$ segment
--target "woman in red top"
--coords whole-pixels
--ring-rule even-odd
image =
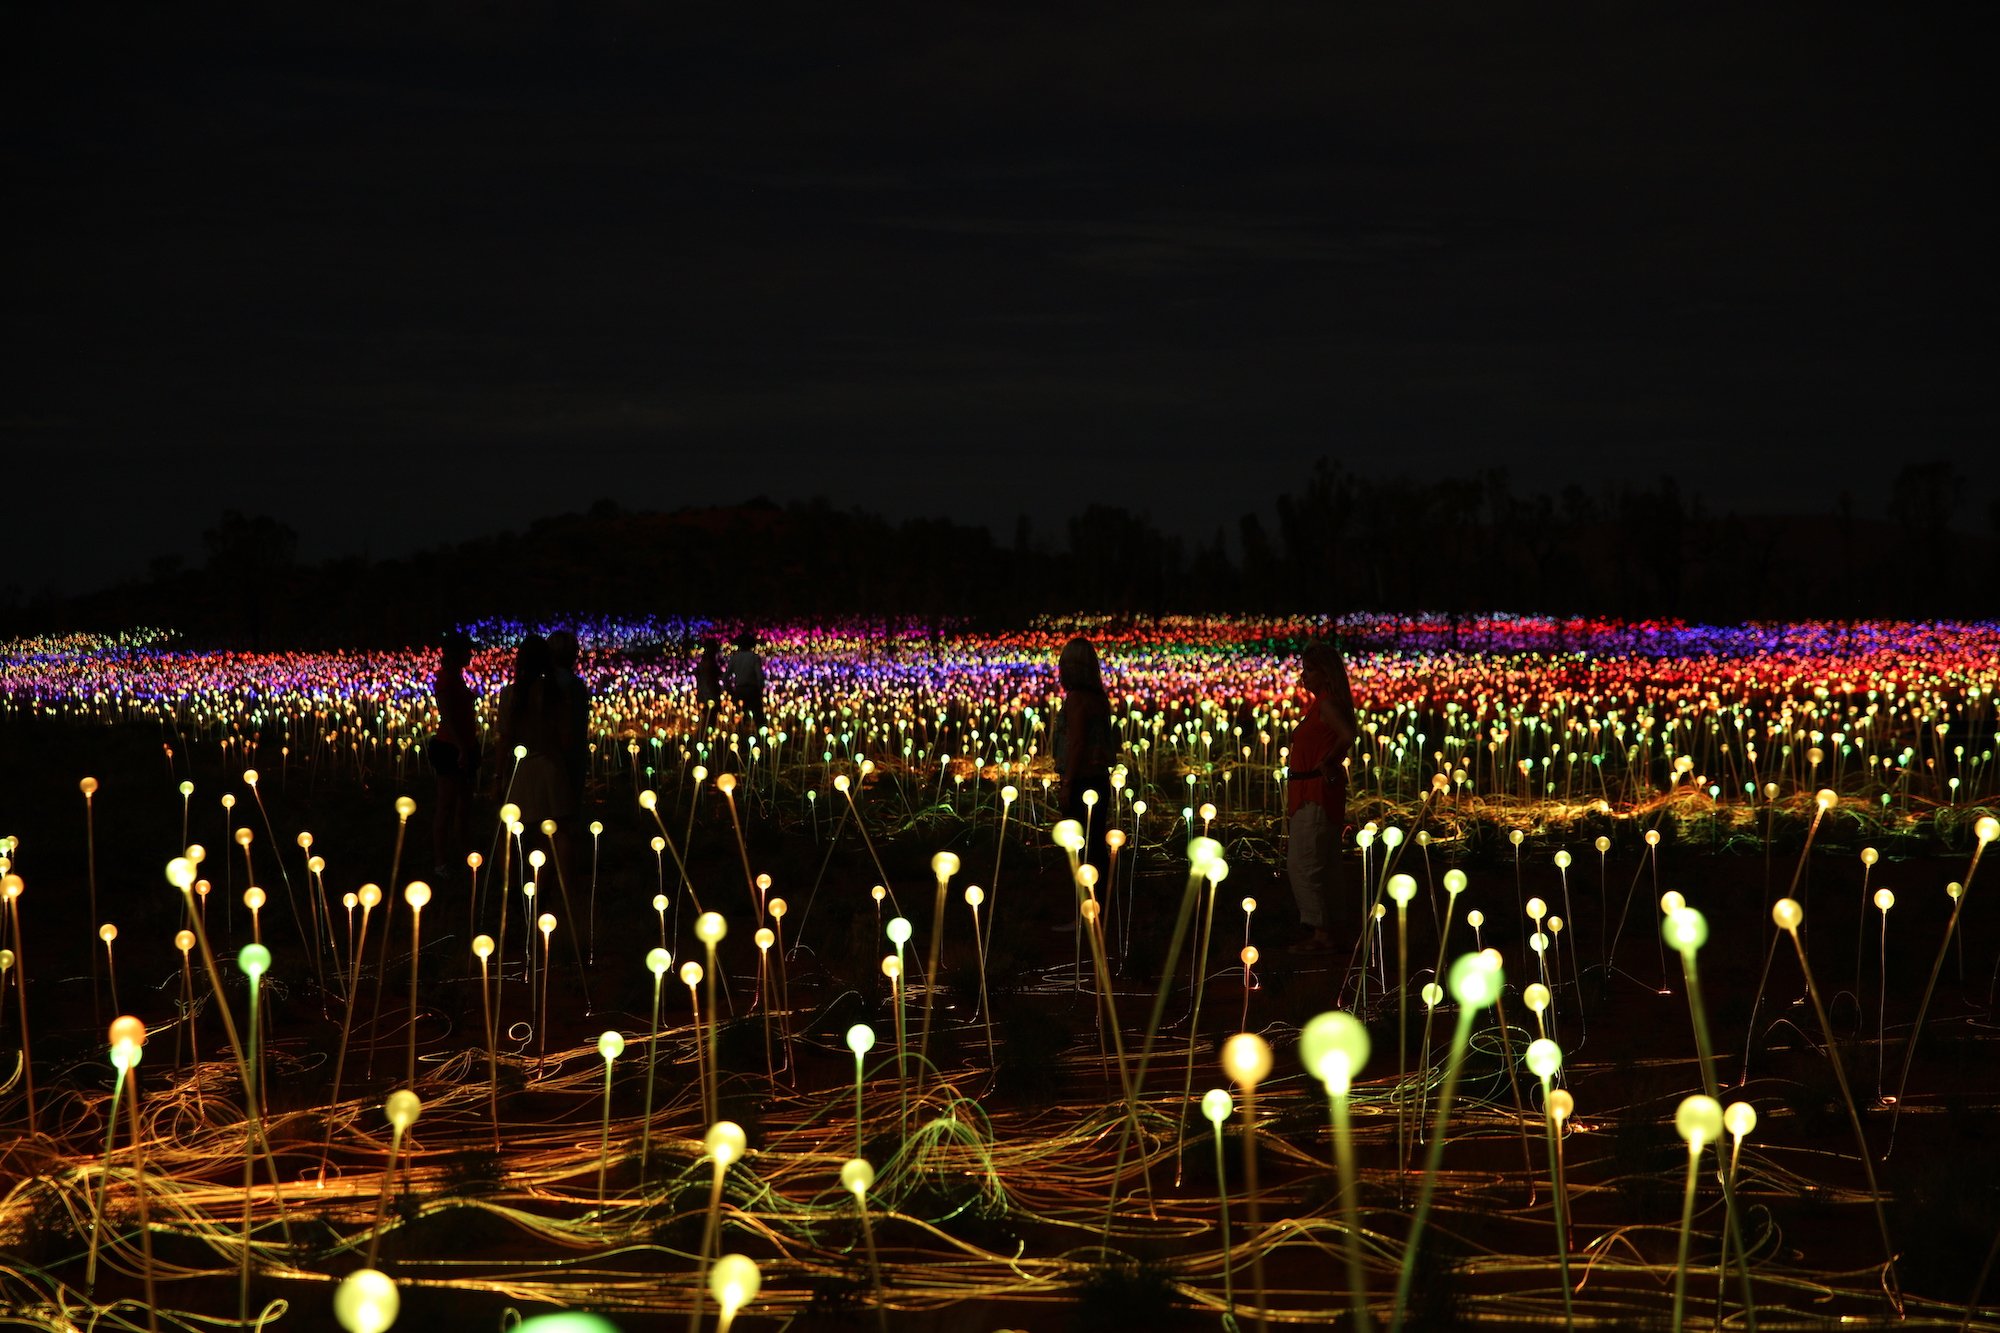
[[[1312,644],[1302,655],[1299,688],[1306,696],[1306,714],[1291,736],[1288,764],[1288,817],[1287,872],[1306,934],[1290,948],[1294,953],[1322,953],[1332,949],[1327,912],[1340,852],[1340,837],[1345,825],[1346,785],[1345,756],[1357,733],[1352,697],[1343,658],[1332,642]]]

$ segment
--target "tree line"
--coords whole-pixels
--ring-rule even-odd
[[[488,537],[390,559],[299,560],[297,534],[279,517],[228,511],[204,532],[200,565],[159,558],[144,577],[86,595],[4,607],[6,622],[26,631],[167,624],[202,642],[228,646],[370,646],[435,641],[444,626],[487,615],[655,614],[774,619],[859,614],[1007,624],[1041,613],[1090,610],[1143,616],[1171,612],[1516,611],[1698,620],[1990,616],[1996,605],[1988,587],[2000,545],[2000,501],[1989,501],[1982,532],[1956,526],[1968,504],[1965,480],[1949,463],[1906,464],[1886,485],[1886,517],[1862,517],[1850,496],[1826,514],[1757,515],[1714,510],[1667,478],[1651,484],[1521,493],[1502,470],[1427,480],[1360,471],[1323,458],[1268,514],[1245,513],[1189,538],[1117,503],[1093,503],[1047,532],[1023,515],[1008,535],[943,518],[895,520],[821,499],[781,506],[761,499],[730,508],[646,509],[621,498]]]

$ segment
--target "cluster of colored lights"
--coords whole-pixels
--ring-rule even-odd
[[[1680,789],[1726,803],[1827,786],[1874,802],[1965,803],[1993,793],[1994,691],[2000,688],[2000,625],[1990,622],[1816,622],[1719,626],[1502,616],[1082,618],[1042,620],[1015,632],[862,620],[754,626],[769,686],[764,730],[700,735],[692,672],[699,638],[732,639],[742,626],[700,620],[591,618],[560,625],[491,621],[466,626],[480,646],[468,675],[489,713],[522,635],[567,627],[578,635],[595,703],[593,726],[599,768],[691,766],[733,749],[732,762],[858,763],[935,769],[951,756],[960,775],[998,779],[1047,768],[1048,728],[1060,701],[1053,660],[1071,634],[1088,635],[1100,649],[1128,772],[1175,795],[1237,807],[1276,806],[1288,738],[1299,717],[1295,656],[1307,641],[1335,634],[1344,645],[1363,733],[1348,760],[1356,793],[1625,801]],[[430,731],[434,650],[246,653],[198,651],[157,630],[21,640],[0,644],[0,694],[12,709],[107,721],[155,718],[181,734],[370,764],[402,760]]]

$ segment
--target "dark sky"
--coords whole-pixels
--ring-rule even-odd
[[[1192,533],[1265,505],[1322,453],[1360,471],[1426,473],[1506,466],[1521,489],[1675,477],[1714,507],[1760,512],[1829,507],[1844,487],[1868,513],[1902,462],[1953,456],[1985,496],[1996,429],[1991,120],[1976,24],[1931,6],[1175,4],[418,3],[14,8],[0,24],[8,223],[0,432],[8,534],[0,584],[76,589],[134,573],[156,552],[186,551],[225,506],[275,512],[301,532],[304,554],[398,553],[614,498],[633,508],[821,495],[897,515],[951,513],[1009,532],[1021,511],[1047,536],[1087,501],[1123,502]]]

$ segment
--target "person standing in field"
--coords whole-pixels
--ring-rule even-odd
[[[1327,922],[1345,821],[1347,791],[1345,757],[1358,732],[1350,685],[1341,653],[1330,641],[1310,645],[1301,656],[1299,688],[1305,697],[1304,716],[1291,737],[1287,777],[1287,872],[1304,932],[1289,948],[1295,954],[1327,953],[1334,946]]]
[[[1109,699],[1102,681],[1101,665],[1093,643],[1080,635],[1069,640],[1059,656],[1058,671],[1065,697],[1057,720],[1055,755],[1062,780],[1063,817],[1076,820],[1087,830],[1089,840],[1083,858],[1103,871],[1109,857],[1104,838],[1111,812],[1111,785],[1109,773],[1114,757]],[[1095,792],[1095,807],[1085,801],[1085,792]]]
[[[732,697],[745,714],[748,728],[753,730],[763,725],[765,718],[763,701],[765,684],[762,658],[755,650],[756,637],[753,631],[745,629],[734,640],[736,649],[727,662]]]
[[[699,641],[700,653],[694,669],[694,677],[696,701],[701,711],[701,731],[705,735],[713,729],[722,699],[724,668],[720,653],[721,642],[713,637],[704,637]]]

